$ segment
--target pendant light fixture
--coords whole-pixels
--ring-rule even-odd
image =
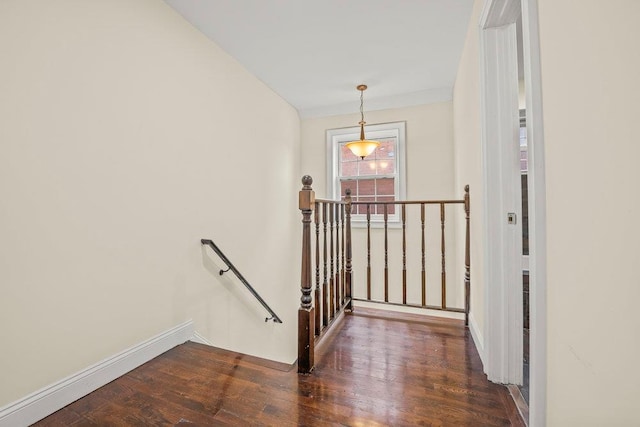
[[[361,121],[359,122],[360,126],[360,140],[353,141],[344,145],[351,150],[353,154],[363,159],[374,151],[381,143],[377,141],[369,140],[365,140],[364,125],[367,123],[364,121],[363,104],[363,92],[367,89],[367,85],[362,84],[357,86],[357,90],[361,91],[360,98],[360,105]]]

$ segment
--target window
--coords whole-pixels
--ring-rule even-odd
[[[372,154],[362,159],[354,155],[344,144],[360,138],[360,128],[356,127],[327,130],[327,164],[328,190],[333,200],[344,199],[346,188],[351,189],[352,201],[376,202],[406,199],[405,186],[405,122],[390,123],[373,125],[365,127],[366,138],[379,141],[380,145]],[[366,206],[355,206],[352,210],[352,221],[356,224],[360,222],[366,222]],[[372,205],[370,209],[372,222],[383,222],[384,205]],[[394,205],[387,205],[388,222],[399,222],[399,215]]]
[[[528,170],[528,150],[527,139],[526,116],[526,112],[523,108],[520,112],[520,131],[519,135],[520,155],[521,184],[522,206],[522,221],[523,243],[523,254],[527,260],[523,265],[528,266],[529,247],[528,232],[528,178],[527,174]]]
[[[526,113],[524,109],[519,110],[520,120],[519,136],[520,154],[520,166],[521,174],[526,174],[528,169],[528,151],[527,140],[526,117]]]

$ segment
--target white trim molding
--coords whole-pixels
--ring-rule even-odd
[[[490,28],[494,28],[515,23],[521,14],[520,0],[486,0],[480,18],[481,27],[484,29]]]
[[[484,338],[479,327],[475,318],[471,312],[469,315],[469,329],[482,363],[484,367],[486,365],[485,352],[484,342]]]
[[[524,68],[528,154],[529,233],[530,311],[530,382],[529,425],[537,427],[546,425],[547,372],[547,341],[546,278],[547,274],[546,261],[546,189],[543,117],[538,10],[537,0],[523,0],[522,8]]]
[[[529,239],[530,321],[530,384],[529,425],[537,427],[546,425],[547,374],[546,347],[547,334],[546,327],[546,194],[541,79],[540,48],[538,22],[538,0],[485,0],[480,27],[482,105],[481,110],[483,126],[496,126],[510,128],[511,118],[507,124],[491,116],[496,112],[488,110],[487,101],[511,96],[511,83],[506,80],[498,81],[498,88],[487,83],[487,63],[499,68],[505,60],[514,61],[511,42],[491,42],[489,32],[502,31],[498,38],[512,38],[507,32],[521,13],[522,17],[523,48],[528,154]],[[511,305],[516,297],[521,301],[521,296],[502,283],[491,282],[492,271],[504,274],[500,266],[509,263],[508,269],[520,263],[515,258],[508,261],[487,257],[485,269],[487,287],[485,319],[487,335],[484,342],[487,361],[485,369],[496,361],[504,364],[503,369],[507,374],[504,380],[513,383],[517,380],[511,377],[511,365],[518,356],[518,347],[522,345],[521,324],[513,325],[503,324],[518,314],[519,307]],[[500,188],[500,178],[495,182],[490,179],[484,183],[487,189]],[[487,242],[485,248],[486,254],[495,253]],[[486,199],[484,203],[505,203],[499,200]],[[483,166],[485,175],[489,172],[486,161]],[[487,160],[487,153],[483,153],[483,161]],[[487,227],[491,212],[487,212]],[[488,135],[483,131],[484,139]],[[511,348],[505,352],[505,346]],[[488,143],[484,140],[483,147]],[[498,329],[493,329],[497,323]]]
[[[486,317],[487,321],[486,336],[485,370],[490,381],[507,384],[521,384],[523,372],[522,256],[521,201],[521,192],[519,158],[519,117],[516,22],[520,13],[519,0],[490,0],[485,3],[485,7],[480,24],[482,108],[482,143],[485,192],[485,249]],[[515,213],[515,225],[507,221],[508,213]]]
[[[433,317],[445,319],[458,320],[464,320],[464,313],[453,312],[449,311],[425,309],[426,308],[395,305],[390,305],[373,301],[355,300],[353,303],[355,307],[369,308],[383,311],[408,314],[414,314],[416,315]]]
[[[0,427],[28,426],[112,381],[172,348],[189,340],[194,334],[193,321],[190,320],[99,362],[0,409]]]
[[[203,336],[196,331],[191,338],[190,341],[201,344],[210,346],[214,345]]]

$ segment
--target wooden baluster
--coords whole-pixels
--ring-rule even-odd
[[[445,208],[444,203],[440,203],[441,232],[441,258],[442,262],[441,283],[441,308],[444,309],[446,308],[446,281],[445,246]]]
[[[340,281],[342,285],[341,291],[341,295],[340,306],[343,306],[345,301],[346,288],[345,279],[345,206],[343,203],[340,207],[341,211],[342,232],[341,239],[342,256],[341,273],[341,279]]]
[[[469,185],[465,186],[464,204],[466,223],[465,252],[465,273],[464,277],[465,289],[465,326],[469,326],[470,297],[470,204]]]
[[[334,275],[334,243],[333,239],[334,233],[334,219],[335,203],[330,203],[329,207],[330,239],[330,281],[329,285],[330,315],[332,320],[335,316],[335,308],[334,303],[335,299],[334,288],[335,284]]]
[[[403,300],[403,304],[407,304],[407,298],[406,267],[406,205],[402,204],[401,214],[402,220],[402,252],[403,250],[402,259],[403,266],[402,273],[402,286]]]
[[[370,216],[370,209],[371,205],[369,203],[365,206],[367,207],[366,219],[367,217],[367,300],[371,300],[371,238],[370,233],[371,229]]]
[[[387,204],[384,204],[384,260],[385,264],[384,269],[384,294],[385,302],[389,302],[388,289],[388,213]]]
[[[321,301],[320,296],[320,250],[319,243],[320,245],[319,232],[320,227],[319,216],[319,202],[315,202],[314,207],[314,218],[316,239],[315,244],[315,272],[316,284],[314,298],[315,320],[315,334],[316,336],[320,335],[321,329],[321,309],[320,305]]]
[[[335,288],[335,303],[334,301],[336,312],[340,312],[340,291],[341,287],[340,268],[340,204],[336,203],[335,206],[335,213],[336,227],[335,240],[336,250],[335,255],[336,259],[335,270],[335,278],[334,282]]]
[[[323,313],[322,320],[322,324],[323,330],[328,324],[329,317],[328,288],[328,278],[327,261],[328,257],[327,234],[327,203],[323,201],[322,206],[323,215],[322,213],[323,227],[323,276],[322,299],[322,307]]]
[[[426,272],[425,263],[426,255],[425,232],[425,204],[421,202],[421,234],[422,252],[421,259],[422,269],[421,273],[422,277],[422,298],[421,302],[423,307],[426,306]]]
[[[352,253],[351,230],[351,211],[352,209],[351,190],[347,188],[345,202],[346,224],[346,234],[345,249],[346,253],[345,274],[345,297],[346,301],[345,310],[349,311],[353,311],[352,298]]]
[[[302,235],[301,283],[301,303],[298,312],[298,373],[310,373],[314,366],[314,333],[315,329],[314,324],[314,309],[312,305],[311,286],[312,281],[311,276],[311,231],[310,227],[312,210],[315,203],[315,194],[311,186],[313,181],[310,176],[306,175],[302,178],[303,187],[299,194],[299,208],[302,213],[302,222],[303,226]]]

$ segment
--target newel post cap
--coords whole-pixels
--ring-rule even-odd
[[[315,193],[310,185],[314,182],[313,181],[312,177],[308,175],[304,175],[302,178],[302,182],[303,186],[299,193],[299,210],[313,210],[315,202]]]

